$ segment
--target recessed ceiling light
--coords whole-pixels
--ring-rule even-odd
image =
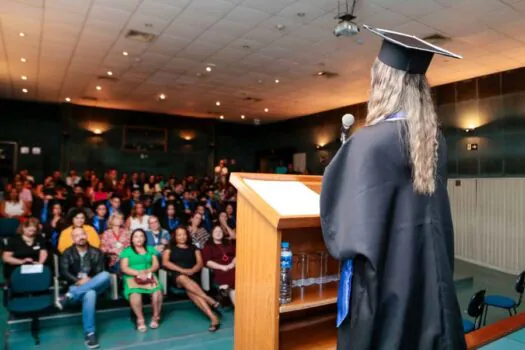
[[[278,84],[280,82],[279,79],[275,79],[275,83]]]
[[[24,32],[20,32],[19,35],[21,37],[25,37],[25,33]]]
[[[276,28],[279,30],[283,30],[285,29],[285,25],[281,24],[276,25]]]
[[[264,83],[263,82],[263,81],[259,79],[257,82],[260,84]]]
[[[241,115],[241,119],[245,119],[245,115]]]
[[[114,75],[113,74],[113,72],[111,71],[107,71],[107,75],[110,76]]]
[[[21,62],[26,63],[27,61],[27,59],[22,57],[20,60]]]
[[[317,76],[322,76],[326,74],[326,72],[324,71],[319,71],[318,73],[317,71]]]
[[[224,115],[222,115],[221,114],[220,119],[224,119]]]
[[[96,90],[100,91],[101,89],[102,91],[102,87],[98,85],[96,86]]]
[[[27,80],[28,79],[27,76],[23,75],[21,77],[22,80]]]
[[[24,88],[22,90],[23,93],[28,93],[28,89]]]
[[[269,112],[269,110],[270,109],[266,108],[265,107],[264,112]]]
[[[124,56],[128,56],[128,52],[127,51],[123,51],[122,54]]]
[[[209,65],[207,68],[206,66],[206,71],[209,72],[213,71],[212,70],[212,69]]]
[[[71,102],[71,98],[70,97],[66,97],[65,100],[65,102]]]
[[[159,100],[165,100],[166,99],[166,95],[162,93],[159,95]]]
[[[99,128],[95,129],[94,132],[93,130],[94,134],[100,135],[102,133],[101,129],[97,129]]]
[[[220,106],[221,105],[220,101],[217,101],[216,104],[216,106]]]

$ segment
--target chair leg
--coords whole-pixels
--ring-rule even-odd
[[[510,316],[513,316],[512,309],[507,309],[508,312]]]
[[[483,326],[487,325],[486,324],[486,320],[488,312],[488,305],[485,305],[484,312]]]
[[[9,350],[9,336],[10,334],[9,329],[7,329],[4,334],[4,340],[3,338],[4,348],[5,350]]]
[[[32,318],[31,327],[31,332],[33,337],[35,341],[35,345],[39,345],[40,343],[39,333],[40,325],[39,319],[38,317],[34,317]]]
[[[514,312],[514,315],[517,315],[517,311],[516,307],[513,308]]]

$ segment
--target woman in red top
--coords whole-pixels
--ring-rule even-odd
[[[236,260],[234,240],[228,240],[224,239],[224,233],[221,226],[215,226],[212,232],[212,240],[208,242],[203,251],[203,259],[206,267],[210,268],[213,272],[213,279],[214,283],[218,284],[222,295],[229,297],[233,304],[235,304],[235,266]]]

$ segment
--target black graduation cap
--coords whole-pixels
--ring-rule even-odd
[[[378,56],[378,60],[389,66],[413,74],[425,74],[429,66],[434,54],[438,54],[458,59],[463,57],[458,55],[427,42],[415,36],[363,25],[363,27],[375,34],[383,38],[383,43]]]

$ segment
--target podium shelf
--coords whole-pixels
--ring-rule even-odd
[[[330,316],[323,316],[312,318],[310,317],[303,321],[287,323],[280,327],[280,349],[285,350],[336,350],[337,344],[336,314]]]
[[[282,305],[278,308],[280,313],[285,313],[308,309],[332,304],[336,304],[337,300],[338,286],[338,282],[333,282],[322,285],[316,285],[300,288],[292,288],[292,302],[287,304]]]

